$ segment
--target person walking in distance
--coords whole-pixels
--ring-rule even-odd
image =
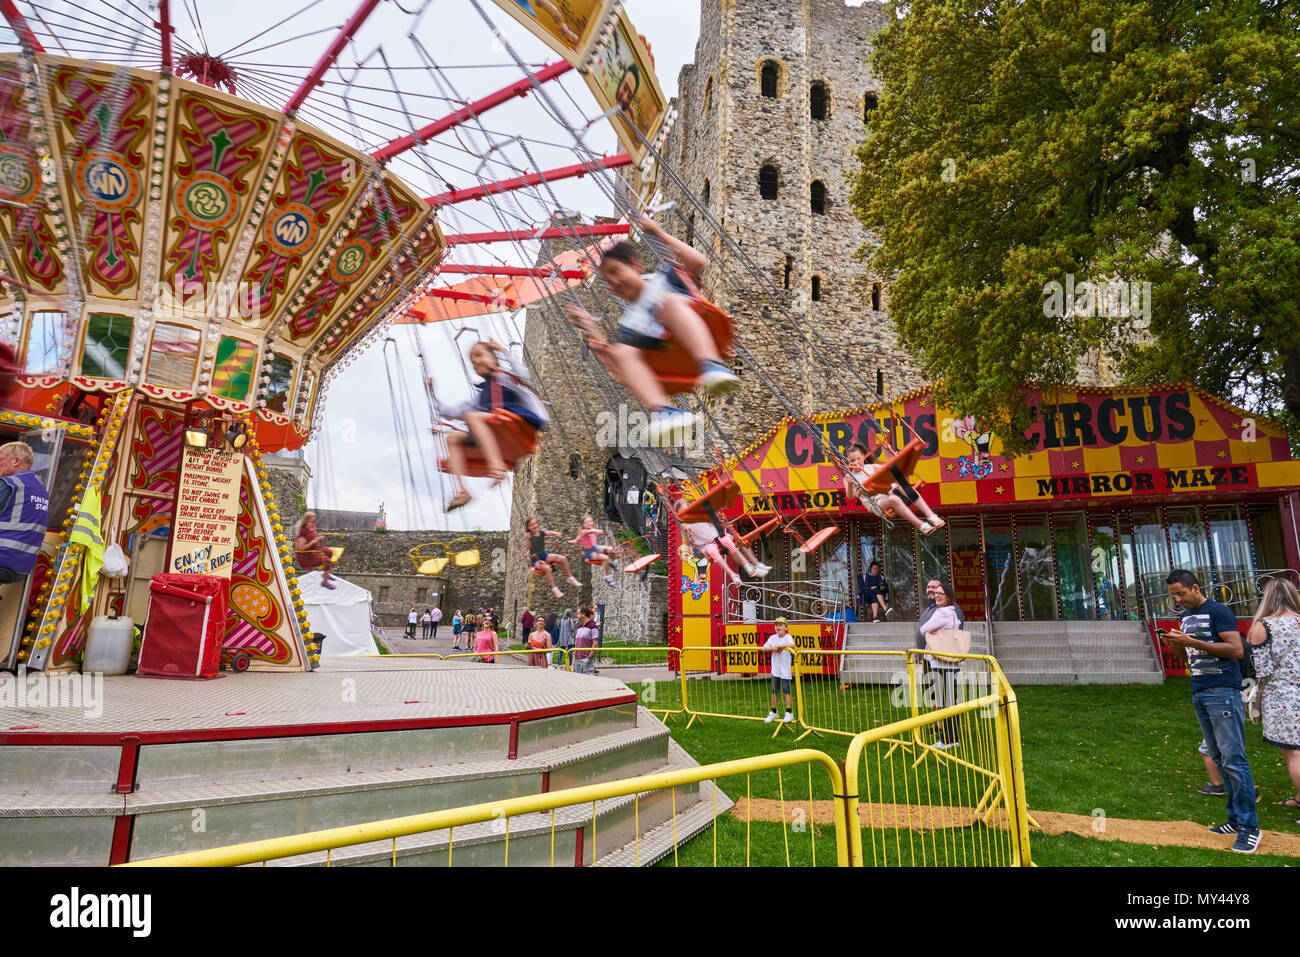
[[[442,609],[436,605],[431,611],[430,634],[429,636],[432,640],[437,638],[438,627],[443,617]]]
[[[412,607],[408,614],[406,636],[410,639],[415,639],[416,635],[416,629],[419,622],[419,615],[416,608]]]
[[[1240,661],[1245,651],[1235,615],[1224,605],[1205,597],[1195,574],[1185,569],[1174,569],[1166,579],[1168,592],[1181,607],[1181,629],[1158,632],[1166,645],[1186,652],[1191,682],[1193,708],[1226,789],[1227,821],[1210,829],[1211,833],[1236,836],[1231,850],[1248,854],[1257,851],[1261,838],[1256,808],[1253,776],[1246,753],[1244,730],[1245,719],[1241,693],[1242,678]]]

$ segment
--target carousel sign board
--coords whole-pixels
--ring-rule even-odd
[[[175,573],[214,575],[230,579],[236,542],[242,460],[242,453],[185,447],[178,486],[176,513],[168,570]]]
[[[1133,496],[1169,496],[1265,490],[1284,491],[1300,487],[1300,463],[1291,459],[1287,431],[1280,423],[1248,413],[1194,387],[1185,385],[1144,388],[1074,388],[1048,395],[1033,387],[1024,392],[1034,423],[1026,433],[1032,451],[1014,458],[1003,455],[1002,441],[970,417],[933,404],[927,389],[905,396],[888,405],[815,416],[810,423],[785,420],[737,459],[723,466],[742,491],[733,511],[792,513],[861,509],[844,494],[842,474],[828,450],[844,451],[855,440],[875,449],[887,438],[894,449],[917,437],[924,446],[913,478],[925,481],[921,494],[935,507],[957,506],[1036,505],[1066,499],[1112,501]]]

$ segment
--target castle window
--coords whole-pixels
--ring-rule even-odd
[[[777,97],[777,84],[779,72],[779,67],[774,61],[768,60],[763,62],[760,68],[760,92],[763,97],[773,98]]]
[[[704,111],[707,113],[712,107],[713,78],[711,76],[707,79],[704,94]]]
[[[701,196],[703,205],[707,208],[710,204],[711,192],[710,182],[707,178],[704,182],[703,188]]]
[[[870,120],[870,114],[878,107],[878,100],[875,94],[869,92],[864,95],[864,112],[863,116],[864,124],[869,124]]]
[[[883,397],[884,389],[884,378],[882,369],[878,368],[876,370],[876,392],[878,397]]]
[[[873,283],[871,291],[871,307],[873,311],[880,311],[882,294],[881,285],[878,283]]]
[[[828,117],[829,98],[826,86],[823,82],[816,82],[811,85],[810,96],[810,107],[811,119],[815,121],[825,121]]]
[[[784,276],[784,289],[788,291],[790,286],[793,264],[793,260],[791,256],[787,255],[785,259]]]
[[[759,187],[760,197],[765,200],[775,200],[778,195],[778,172],[776,167],[772,165],[764,165],[759,172]]]
[[[811,209],[812,213],[821,215],[826,213],[826,189],[824,183],[820,181],[814,181],[811,185]]]
[[[813,301],[821,301],[821,277],[814,275],[811,280],[811,297]]]

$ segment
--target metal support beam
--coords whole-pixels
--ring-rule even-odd
[[[628,154],[624,153],[598,160],[525,175],[469,188],[451,191],[426,198],[427,203],[436,208],[470,200],[482,199],[487,196],[571,178],[579,177],[604,169],[615,169],[631,165],[632,159]]]
[[[346,23],[285,106],[283,112],[292,113],[299,108],[313,89],[320,84],[325,73],[343,51],[349,41],[369,16],[381,0],[362,0],[360,7]]]
[[[170,23],[169,4],[170,0],[160,0],[159,7],[159,19],[153,23],[160,30],[161,46],[161,68],[166,74],[171,74],[173,67],[172,40],[171,35],[175,29]]]
[[[0,11],[16,34],[22,44],[34,53],[42,53],[46,51],[36,38],[26,20],[18,10],[13,0],[0,0]]]
[[[441,264],[436,271],[442,274],[460,274],[494,276],[550,278],[555,274],[551,271],[534,268],[503,266],[468,265],[456,264]],[[568,279],[586,280],[587,274],[581,270],[568,269],[559,271],[562,277]]]
[[[448,246],[509,241],[545,240],[572,237],[580,239],[589,239],[602,236],[625,235],[631,230],[628,224],[613,223],[574,227],[555,227],[539,230],[502,231],[460,234],[450,234],[445,237]]]
[[[423,144],[432,138],[515,97],[523,97],[534,89],[534,83],[545,83],[571,70],[573,66],[564,60],[548,65],[533,75],[518,81],[481,99],[468,104],[463,108],[420,129],[413,134],[407,134],[372,152],[372,158],[382,163],[407,150]]]

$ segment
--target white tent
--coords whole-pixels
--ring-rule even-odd
[[[321,650],[323,656],[334,656],[378,653],[370,627],[372,596],[367,590],[334,575],[331,580],[334,590],[322,588],[320,572],[310,572],[297,578],[311,629],[325,635]]]

